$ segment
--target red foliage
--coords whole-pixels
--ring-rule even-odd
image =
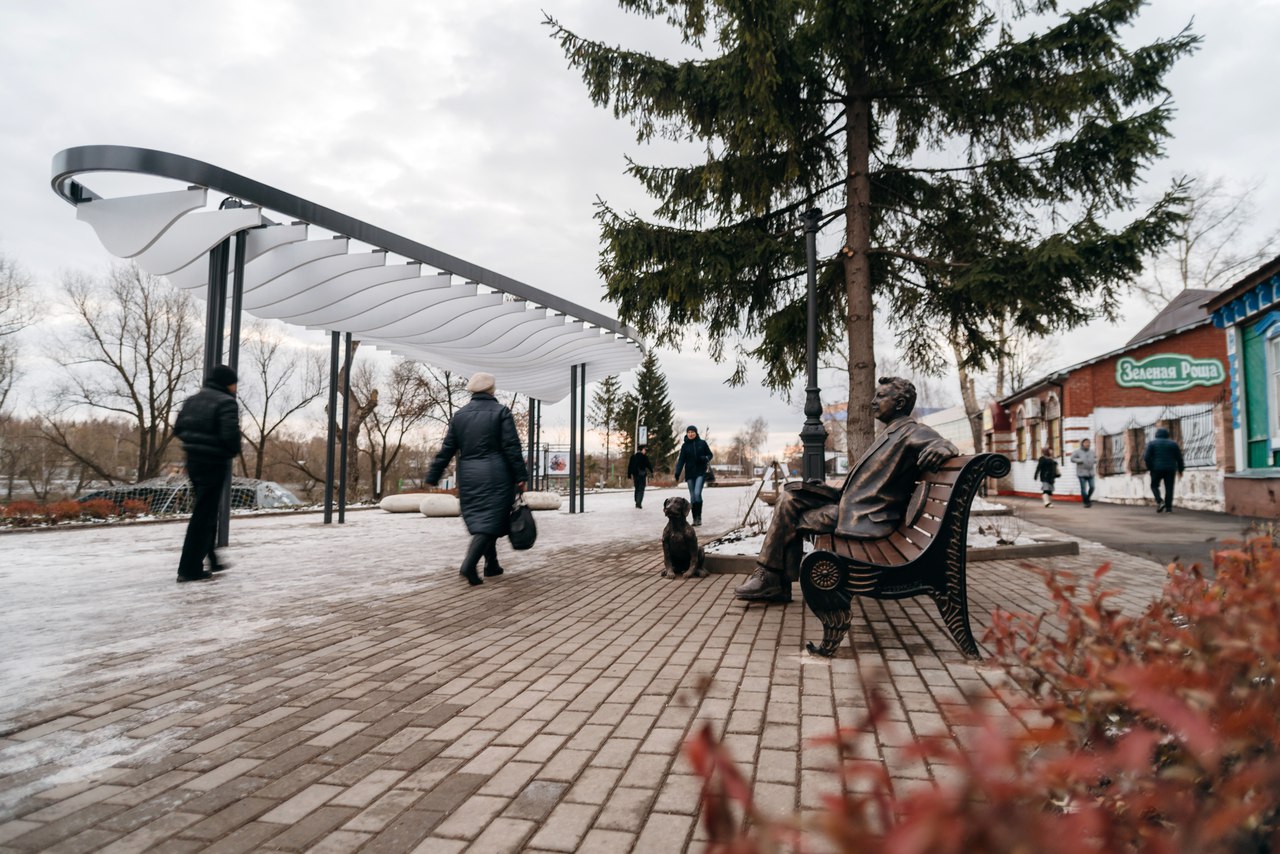
[[[149,501],[138,499],[125,499],[121,505],[121,512],[128,517],[134,517],[150,513],[150,505]]]
[[[43,520],[43,510],[39,504],[33,501],[25,500],[18,500],[5,506],[1,515],[6,521],[15,526],[28,526],[36,524]]]
[[[70,500],[64,500],[51,503],[44,507],[44,514],[50,522],[55,523],[79,519],[83,514],[83,507],[78,501]]]
[[[974,717],[981,734],[962,751],[949,739],[922,740],[913,747],[915,755],[950,765],[956,783],[895,798],[883,765],[844,758],[837,769],[845,794],[831,798],[818,826],[801,827],[794,818],[778,822],[755,814],[749,790],[706,728],[689,741],[684,751],[704,782],[702,812],[713,852],[766,852],[808,833],[823,839],[821,847],[846,852],[1155,852],[1159,853],[1280,851],[1280,552],[1262,537],[1237,550],[1216,554],[1212,577],[1195,568],[1172,567],[1164,594],[1140,615],[1126,616],[1109,602],[1115,593],[1104,588],[1105,565],[1083,586],[1072,577],[1043,573],[1055,612],[1036,616],[996,613],[989,636],[1001,661],[1028,691],[1021,705],[1040,709],[1048,725],[1013,737]],[[852,740],[879,721],[883,705],[873,699],[864,722],[831,738],[845,757],[853,756]],[[873,786],[849,787],[854,776],[869,778]]]
[[[112,517],[119,513],[116,503],[108,499],[100,498],[82,502],[80,505],[83,515],[95,519],[104,519]]]

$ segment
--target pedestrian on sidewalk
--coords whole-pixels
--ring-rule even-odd
[[[1144,462],[1150,474],[1150,484],[1158,512],[1172,512],[1173,506],[1175,478],[1182,476],[1185,466],[1181,448],[1175,440],[1171,439],[1169,429],[1161,427],[1157,429],[1155,438],[1148,443],[1144,455]],[[1162,484],[1164,495],[1162,500],[1161,492]]]
[[[1042,451],[1033,477],[1041,483],[1041,490],[1045,507],[1051,507],[1055,481],[1060,475],[1058,463],[1050,453],[1050,449],[1046,448]]]
[[[702,525],[702,491],[707,478],[709,464],[713,457],[709,444],[700,438],[697,427],[690,424],[686,430],[686,435],[679,454],[674,474],[675,480],[679,481],[683,472],[689,491],[693,517],[693,526]]]
[[[472,393],[471,401],[456,411],[451,419],[443,442],[424,479],[430,487],[437,484],[450,460],[457,456],[457,479],[462,518],[472,538],[458,573],[474,587],[483,583],[477,571],[480,558],[484,558],[483,576],[494,577],[504,573],[496,554],[496,539],[508,533],[508,522],[515,495],[525,491],[528,474],[513,416],[509,408],[498,402],[494,395],[496,380],[492,374],[478,371],[467,383],[466,390]]]
[[[627,474],[634,482],[634,500],[636,509],[641,509],[648,476],[653,474],[654,470],[651,462],[647,456],[647,446],[641,444],[637,450],[629,459]]]
[[[1079,448],[1072,454],[1070,459],[1075,467],[1075,472],[1080,484],[1082,500],[1085,508],[1091,507],[1091,498],[1094,491],[1096,464],[1097,460],[1095,452],[1091,448],[1091,441],[1086,438],[1081,443]]]
[[[177,573],[178,583],[212,579],[212,574],[226,568],[219,560],[216,551],[216,536],[219,508],[224,487],[230,475],[230,463],[241,451],[241,439],[236,398],[238,374],[227,365],[217,365],[210,372],[201,389],[185,401],[175,422],[174,433],[182,443],[186,458],[186,468],[191,481],[194,499]],[[210,570],[203,569],[206,558],[210,561]]]

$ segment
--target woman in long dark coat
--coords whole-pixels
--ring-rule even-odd
[[[459,572],[473,586],[483,583],[476,569],[481,556],[485,561],[483,574],[489,578],[503,573],[496,556],[496,538],[506,534],[510,511],[516,492],[524,492],[528,474],[512,412],[494,398],[495,378],[490,374],[481,372],[471,376],[466,388],[472,393],[471,401],[453,415],[440,450],[432,462],[425,479],[427,484],[435,486],[452,458],[457,455],[457,478],[462,518],[472,538]]]

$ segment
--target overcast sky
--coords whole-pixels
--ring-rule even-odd
[[[76,144],[122,144],[168,151],[212,163],[370,222],[613,316],[597,274],[599,240],[592,205],[598,195],[617,207],[648,213],[655,206],[623,172],[627,152],[646,162],[672,162],[673,149],[637,148],[630,125],[591,105],[583,85],[541,23],[540,5],[580,34],[670,54],[686,51],[663,25],[623,15],[607,0],[435,0],[419,3],[367,0],[359,4],[303,0],[188,4],[162,0],[9,0],[0,5],[0,51],[7,72],[0,78],[0,248],[49,286],[63,269],[102,271],[112,260],[91,232],[48,187],[52,154]],[[1268,175],[1280,144],[1280,116],[1273,87],[1275,41],[1280,35],[1280,0],[1157,0],[1144,14],[1134,39],[1173,34],[1192,20],[1205,45],[1169,76],[1178,111],[1168,157],[1151,174],[1152,197],[1175,173],[1200,172],[1237,181],[1267,180],[1257,198],[1261,215],[1273,228],[1280,217],[1280,179]],[[803,421],[799,397],[790,405],[760,388],[758,368],[744,389],[723,385],[731,369],[692,351],[660,351],[679,425],[696,422],[724,441],[755,415],[768,420],[774,450],[791,441]],[[1061,365],[1070,364],[1119,346],[1153,314],[1134,300],[1118,327],[1101,324],[1064,336],[1055,353]],[[827,403],[844,399],[843,381],[824,376]],[[567,404],[548,411],[551,428],[567,425]]]

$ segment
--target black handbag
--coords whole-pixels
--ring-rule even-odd
[[[536,543],[537,531],[532,511],[525,502],[522,495],[518,494],[511,508],[509,517],[508,534],[511,546],[516,550],[525,550],[530,548]]]

